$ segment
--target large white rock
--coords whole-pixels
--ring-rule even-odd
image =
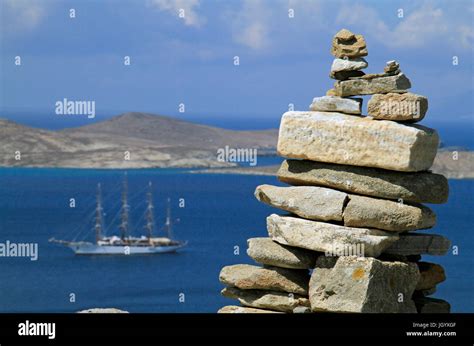
[[[339,113],[319,112],[297,112],[293,111],[284,113],[280,126],[277,150],[279,155],[290,158],[303,159],[340,164],[381,168],[391,170],[412,172],[430,169],[436,155],[439,142],[439,137],[435,130],[419,125],[406,125],[384,120],[379,121]]]
[[[349,98],[343,98],[335,96],[323,96],[321,97],[315,97],[312,103],[309,108],[312,111],[338,112],[349,114],[360,115],[361,113],[362,99],[360,98],[353,99]]]
[[[267,228],[270,238],[279,243],[284,245],[288,245],[331,254],[342,255],[347,254],[349,255],[354,254],[371,257],[377,257],[389,246],[399,239],[397,233],[364,228],[354,228],[341,226],[323,222],[311,221],[293,217],[272,214],[267,219]]]

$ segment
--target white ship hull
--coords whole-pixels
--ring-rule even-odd
[[[185,246],[185,244],[172,245],[162,246],[132,246],[134,245],[126,246],[99,245],[93,244],[72,244],[67,246],[72,249],[77,255],[141,255],[152,254],[169,253],[174,252],[181,248]]]
[[[97,200],[97,206],[95,210],[95,234],[96,242],[58,240],[53,237],[48,241],[66,246],[73,250],[76,255],[142,255],[168,253],[174,252],[183,247],[188,243],[171,239],[171,230],[170,199],[167,200],[167,212],[164,230],[167,237],[159,237],[153,236],[154,226],[153,205],[151,189],[151,182],[149,182],[149,189],[147,196],[146,223],[144,227],[147,231],[147,236],[131,236],[128,224],[130,206],[128,205],[127,198],[128,185],[125,178],[122,196],[121,221],[119,228],[121,236],[119,237],[115,235],[108,236],[104,236],[103,231],[104,227],[101,191],[101,185],[98,183]]]

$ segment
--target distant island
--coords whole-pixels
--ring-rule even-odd
[[[258,149],[259,155],[275,155],[278,133],[277,129],[253,131],[238,131],[197,124],[164,116],[145,113],[131,112],[116,116],[104,121],[78,127],[55,131],[34,128],[18,124],[10,120],[0,119],[0,167],[93,168],[114,169],[165,168],[209,168],[198,172],[240,174],[275,175],[279,166],[249,167],[239,167],[237,163],[218,161],[217,150],[225,147]],[[464,148],[440,148],[431,170],[454,179],[474,178],[474,153]],[[453,159],[453,151],[457,152],[457,160]],[[129,160],[125,158],[127,152]]]
[[[79,168],[129,169],[140,168],[204,168],[237,166],[237,163],[217,161],[217,149],[227,146],[234,148],[256,148],[260,154],[273,153],[276,147],[277,129],[258,131],[237,131],[196,124],[163,116],[144,113],[132,112],[116,116],[104,121],[84,126],[56,131],[51,131],[24,126],[5,119],[0,119],[0,167],[46,167]]]

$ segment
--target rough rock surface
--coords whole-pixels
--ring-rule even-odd
[[[439,299],[428,297],[419,297],[414,299],[418,313],[450,313],[450,304],[446,301]]]
[[[402,94],[396,93],[380,94],[376,94],[372,96],[368,103],[368,115],[375,119],[414,122],[421,121],[424,117],[428,109],[428,100],[426,97],[408,92]]]
[[[240,264],[223,267],[219,276],[220,281],[226,285],[243,289],[256,289],[278,291],[307,295],[308,283],[309,279],[307,270],[294,270],[276,267],[268,268],[264,268],[251,265]]]
[[[432,210],[420,204],[410,205],[393,201],[355,195],[349,195],[343,192],[327,188],[309,186],[287,187],[281,187],[269,185],[261,185],[256,188],[255,195],[258,200],[272,206],[292,213],[306,219],[322,221],[342,221],[345,227],[366,227],[398,232],[411,231],[433,227],[436,222],[436,216]]]
[[[310,269],[314,268],[315,261],[320,254],[316,252],[304,249],[282,245],[269,238],[250,238],[248,241],[248,247],[247,252],[248,256],[255,260],[257,262],[266,265],[292,269]]]
[[[327,220],[341,221],[344,207],[347,197],[346,193],[327,188],[309,186],[287,187],[280,187],[268,185],[259,185],[255,191],[255,195],[258,200],[269,205],[285,210],[307,219],[329,221]]]
[[[432,255],[445,255],[451,246],[450,240],[440,235],[412,233],[400,234],[399,239],[386,249],[383,253],[389,254],[409,256],[410,255],[419,255],[423,254]]]
[[[424,290],[415,290],[414,294],[412,298],[414,299],[420,297],[424,297],[432,295],[436,293],[436,287],[432,287],[432,288]]]
[[[411,173],[402,173],[371,168],[297,160],[284,160],[278,172],[278,180],[294,185],[308,185],[325,186],[352,193],[382,198],[411,202],[440,204],[447,202],[449,189],[448,181],[444,176],[427,172]]]
[[[356,98],[353,99],[349,98],[343,98],[335,96],[323,96],[321,97],[315,97],[312,103],[309,107],[311,111],[336,112],[339,112],[347,114],[361,115],[362,98]]]
[[[362,77],[366,74],[362,71],[341,71],[339,72],[331,73],[330,76],[331,78],[342,81],[345,80],[347,80],[353,78]],[[333,96],[336,96],[336,93],[334,92]],[[331,95],[327,93],[326,95]],[[330,89],[333,90],[335,89]]]
[[[416,287],[416,290],[429,290],[433,288],[438,284],[445,281],[446,277],[444,269],[441,265],[433,263],[425,262],[419,262],[417,263],[420,273],[420,279]]]
[[[331,66],[331,72],[351,71],[360,70],[365,68],[369,66],[366,60],[362,58],[349,59],[345,59],[335,58]]]
[[[385,262],[372,258],[350,257],[340,257],[332,268],[315,268],[311,276],[309,297],[313,311],[349,312],[376,313],[411,313],[416,312],[415,304],[411,299],[416,284],[419,278],[419,273],[416,265],[412,263],[394,262]]]
[[[342,58],[346,57],[351,58],[355,58],[362,57],[368,55],[365,39],[362,35],[356,35],[346,29],[342,29],[333,38],[331,50],[331,54],[338,58]]]
[[[389,62],[388,60],[384,69],[385,74],[386,73],[389,73],[394,72],[399,70],[399,66],[400,67],[398,62],[394,60],[390,60]]]
[[[282,313],[282,312],[267,310],[254,308],[238,306],[234,306],[230,305],[232,306],[225,306],[218,310],[218,313]]]
[[[286,293],[274,291],[254,290],[243,290],[231,287],[226,287],[221,292],[222,295],[228,298],[237,299],[242,305],[255,308],[266,309],[290,313],[292,313],[295,308],[302,307],[310,307],[309,298],[290,293]]]
[[[379,77],[380,76],[370,76],[364,75],[363,78],[352,79],[336,82],[334,87],[336,95],[343,97],[349,96],[360,95],[382,94],[389,93],[402,93],[407,91],[411,86],[410,80],[402,73],[399,74]]]
[[[375,121],[370,119],[338,113],[318,112],[298,112],[293,111],[284,113],[280,126],[277,150],[279,155],[290,158],[305,159],[323,162],[380,168],[391,170],[412,172],[430,169],[436,155],[439,142],[439,138],[436,131],[420,125],[408,125],[400,124],[390,121]]]
[[[422,205],[410,205],[392,201],[362,196],[350,195],[349,200],[343,214],[344,225],[352,227],[368,227],[397,232],[411,231],[419,229],[431,228],[436,224],[436,214],[430,209]]]
[[[373,257],[378,257],[385,249],[399,239],[396,233],[364,228],[353,228],[341,226],[323,222],[312,221],[286,216],[280,216],[273,214],[267,217],[267,229],[270,237],[275,241],[283,245],[288,245],[326,253],[337,253],[343,250],[349,251],[363,247],[362,251],[362,255]]]

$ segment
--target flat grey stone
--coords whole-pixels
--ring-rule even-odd
[[[244,264],[238,264],[223,267],[219,276],[219,280],[226,285],[242,289],[256,289],[287,292],[303,295],[308,295],[308,290],[307,292],[309,278],[307,270],[295,270],[275,267],[269,268],[264,268],[256,266]]]
[[[449,187],[447,179],[441,175],[428,172],[404,173],[379,169],[301,160],[284,160],[277,174],[279,180],[292,185],[308,185],[328,187],[351,193],[401,201],[439,204],[448,201]]]
[[[342,112],[340,113],[359,115],[361,114],[362,98],[343,98],[336,96],[323,96],[321,97],[315,97],[312,103],[309,108],[311,111],[334,112]]]
[[[320,253],[304,249],[282,245],[269,238],[250,238],[248,241],[248,247],[247,252],[248,256],[255,260],[257,262],[266,265],[292,269],[313,269],[315,262]]]
[[[348,197],[346,193],[327,188],[309,186],[287,187],[280,187],[269,185],[259,185],[255,191],[255,195],[258,200],[269,205],[288,211],[302,217],[309,219],[326,221],[331,220],[338,221],[342,221],[342,215],[345,203]]]
[[[422,205],[410,205],[398,202],[362,196],[350,195],[348,203],[344,210],[343,218],[345,226],[356,227],[368,227],[397,232],[402,232],[430,228],[436,224],[436,214],[430,209]]]
[[[392,244],[399,239],[397,233],[364,228],[352,228],[323,222],[311,221],[293,217],[272,214],[267,219],[267,228],[270,238],[283,245],[288,245],[326,253],[334,253],[354,251],[356,253],[361,251],[363,255],[371,257],[377,257],[387,248]]]
[[[292,313],[295,308],[301,307],[306,308],[310,307],[309,298],[289,293],[275,291],[255,290],[243,290],[232,287],[226,287],[220,293],[225,297],[238,300],[243,305],[249,307]]]
[[[410,81],[402,72],[396,75],[379,77],[368,79],[354,79],[336,82],[334,88],[337,96],[345,97],[349,96],[379,94],[405,92],[412,87]]]

